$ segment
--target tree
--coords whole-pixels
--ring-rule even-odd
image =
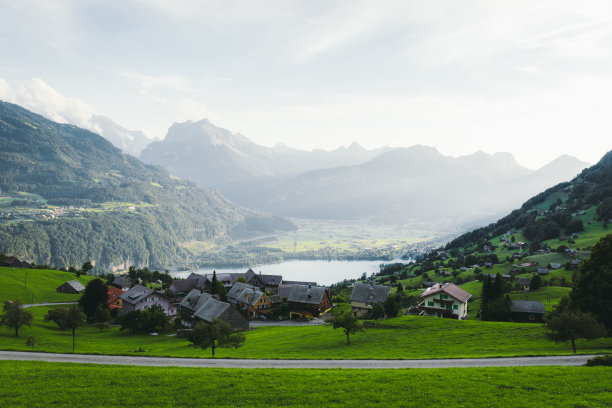
[[[379,302],[375,302],[371,310],[371,316],[374,320],[375,319],[381,318],[385,316],[385,311],[381,303]]]
[[[233,348],[238,348],[244,343],[245,337],[243,333],[234,333],[230,325],[222,320],[216,319],[211,323],[198,322],[188,336],[188,340],[195,346],[205,349],[211,346],[212,356],[214,359],[216,347]]]
[[[22,326],[26,326],[30,327],[33,317],[31,312],[23,308],[21,303],[18,301],[13,302],[6,302],[3,309],[4,313],[0,319],[0,326],[4,325],[11,328],[14,328],[16,338],[19,334],[19,330]]]
[[[358,319],[353,314],[350,310],[346,310],[343,312],[338,313],[330,320],[330,324],[335,328],[333,329],[342,328],[346,336],[347,340],[347,344],[350,345],[350,334],[354,334],[356,333],[365,331],[365,329],[362,325],[358,323]]]
[[[529,291],[534,291],[538,290],[541,286],[541,278],[539,274],[535,273],[532,277],[529,289]]]
[[[95,279],[90,281],[89,281],[82,296],[79,301],[79,306],[83,309],[88,321],[95,321],[96,310],[100,306],[107,309],[108,297],[108,289],[101,279]]]
[[[548,338],[557,343],[571,341],[573,352],[576,353],[575,340],[581,338],[590,340],[602,337],[606,335],[606,330],[604,326],[598,322],[593,315],[576,310],[567,310],[547,316],[546,323],[546,327],[551,331],[546,334]]]
[[[83,326],[86,322],[86,318],[81,309],[74,305],[70,308],[63,308],[53,309],[48,312],[43,321],[54,321],[62,330],[71,329],[72,335],[72,351],[75,352],[75,346],[76,328]]]
[[[217,294],[218,290],[218,282],[215,269],[214,271],[213,269],[213,275],[211,281],[211,294]]]
[[[574,283],[570,296],[573,305],[582,311],[591,314],[609,330],[612,330],[612,302],[610,302],[610,297],[612,293],[612,234],[608,234],[599,240],[592,249],[590,256],[581,263],[574,279]]]
[[[401,299],[399,295],[390,294],[387,298],[383,303],[383,307],[388,318],[389,317],[396,317],[401,309]]]
[[[26,341],[26,345],[29,347],[32,347],[32,350],[34,350],[36,342],[37,342],[35,337],[33,336],[29,336]]]
[[[89,271],[93,269],[93,266],[91,262],[92,261],[88,261],[84,263],[81,268],[82,273],[87,274],[88,274]]]

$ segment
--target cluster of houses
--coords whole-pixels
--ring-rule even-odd
[[[108,290],[108,309],[118,309],[120,315],[133,311],[141,311],[156,306],[161,307],[167,315],[179,317],[183,326],[189,328],[199,321],[208,322],[219,319],[228,323],[235,330],[248,330],[251,319],[265,318],[272,311],[285,304],[290,318],[317,318],[332,308],[330,289],[311,282],[283,281],[282,276],[258,274],[250,269],[244,273],[230,273],[214,274],[227,290],[224,302],[218,295],[212,293],[213,275],[192,273],[185,279],[174,280],[170,286],[168,292],[161,292],[140,284],[132,285],[128,276],[116,276]],[[431,282],[420,296],[421,300],[417,307],[417,313],[422,316],[442,317],[462,320],[468,318],[468,302],[473,295],[454,284]],[[352,313],[358,317],[368,317],[376,303],[384,303],[391,293],[391,286],[355,283],[349,299]],[[541,302],[513,300],[511,306],[513,321],[541,322],[545,313],[544,307]],[[59,293],[80,293],[86,288],[77,280],[71,280],[56,288]],[[516,283],[525,290],[529,290],[530,280],[523,277]]]
[[[227,292],[224,301],[217,295],[213,294],[213,275],[192,273],[185,279],[174,280],[169,287],[168,292],[161,292],[140,284],[132,285],[131,280],[125,275],[117,276],[109,289],[109,309],[120,308],[120,314],[125,314],[131,311],[141,311],[156,305],[162,308],[167,315],[179,317],[184,326],[191,327],[198,321],[211,322],[215,319],[226,321],[236,330],[248,329],[250,320],[262,318],[264,320],[269,313],[286,303],[290,318],[312,318],[320,316],[332,308],[330,288],[319,286],[314,282],[283,281],[281,275],[256,274],[251,268],[246,273],[226,273],[214,274],[217,281],[222,283]]]

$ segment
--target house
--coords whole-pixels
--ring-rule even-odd
[[[317,282],[313,282],[291,281],[283,281],[279,286],[277,295],[285,299],[289,297],[293,285],[317,286]]]
[[[272,307],[272,304],[269,298],[258,288],[254,286],[240,282],[237,282],[226,295],[227,300],[229,303],[234,305],[249,318],[255,318],[262,314],[266,314]]]
[[[549,272],[548,268],[542,267],[538,267],[537,269],[537,273],[540,275],[547,275]]]
[[[319,316],[327,311],[331,308],[331,292],[328,288],[324,287],[308,285],[293,285],[288,299],[290,314],[290,318],[297,317],[306,317],[310,318]]]
[[[428,288],[433,286],[437,283],[433,281],[424,281],[423,280],[422,285],[424,288]]]
[[[132,285],[131,279],[126,275],[120,275],[115,277],[111,285],[122,290],[127,291]]]
[[[424,300],[417,306],[421,311],[420,315],[443,317],[457,319],[466,319],[468,316],[468,301],[473,295],[452,283],[440,284],[438,283],[433,286],[424,290],[420,297]]]
[[[282,282],[282,275],[269,275],[258,273],[260,274],[255,274],[250,268],[246,273],[246,282],[251,285],[258,287],[261,291],[274,294],[278,294],[278,289]]]
[[[176,315],[176,309],[171,306],[168,297],[163,293],[154,290],[139,284],[137,284],[119,296],[123,304],[122,314],[125,314],[131,311],[141,311],[150,308],[155,305],[159,305],[167,315]]]
[[[194,278],[189,278],[185,279],[181,279],[173,280],[171,284],[168,289],[173,295],[178,296],[183,296],[190,292],[193,289],[202,289],[203,285],[204,279]]]
[[[571,259],[570,265],[569,265],[571,269],[577,269],[580,264],[581,264],[582,260],[578,259],[573,259],[572,261]]]
[[[354,315],[360,317],[368,315],[376,303],[383,303],[387,298],[391,292],[391,287],[389,286],[366,284],[355,284],[351,293],[349,300],[351,304],[351,309]]]
[[[549,263],[550,269],[555,270],[560,269],[562,265],[558,263],[550,263],[550,265]]]
[[[180,303],[180,313],[181,323],[187,327],[192,327],[198,321],[203,321],[209,323],[216,319],[227,322],[234,330],[249,330],[249,323],[242,313],[228,303],[217,300],[212,295],[193,288]]]
[[[66,282],[58,287],[55,291],[62,293],[77,294],[82,292],[85,290],[85,286],[80,282],[77,280],[72,280],[67,282]]]
[[[485,262],[484,264],[485,268],[490,269],[493,267],[493,264],[489,262]]]
[[[516,300],[512,300],[510,306],[511,317],[513,321],[518,322],[543,322],[546,311],[542,302],[538,301]]]
[[[110,285],[107,292],[108,296],[107,305],[109,310],[118,309],[123,309],[123,300],[119,297],[125,292],[120,289]]]
[[[527,278],[519,278],[517,281],[516,285],[520,290],[525,291],[529,291],[531,282],[531,279]]]
[[[32,266],[30,263],[23,261],[23,262],[13,256],[10,256],[5,259],[1,261],[0,266],[16,268],[32,268]]]

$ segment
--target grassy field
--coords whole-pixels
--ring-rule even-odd
[[[600,407],[612,405],[612,387],[609,381],[612,371],[610,367],[545,367],[373,370],[311,369],[208,369],[161,367],[106,366],[35,362],[13,362],[1,361],[0,366],[0,406],[14,407],[83,406],[175,406],[198,407],[204,406],[227,407],[310,407],[314,406],[337,407],[414,407],[437,406],[470,407]]]
[[[70,280],[76,279],[85,285],[91,280],[95,278],[93,276],[81,275],[78,279],[74,273],[53,270],[37,269],[27,269],[0,267],[0,302],[4,302],[10,300],[18,300],[25,304],[34,303],[75,301],[79,299],[80,295],[59,293],[55,291],[57,287]]]
[[[406,359],[453,358],[571,354],[571,347],[566,344],[556,344],[545,339],[543,325],[493,322],[462,321],[416,316],[404,316],[379,322],[377,326],[351,337],[351,346],[347,345],[343,332],[327,326],[269,327],[256,328],[246,333],[246,343],[239,349],[217,349],[217,357],[267,359]],[[170,335],[129,334],[115,327],[102,331],[94,327],[86,327],[77,330],[76,352],[90,354],[150,355],[182,357],[210,357],[210,351],[193,348],[186,340]],[[37,339],[35,351],[58,352],[71,352],[72,345],[70,331],[60,331],[55,324],[42,322],[49,307],[33,308],[34,320],[32,327],[20,329],[20,337],[15,339],[13,331],[7,328],[0,328],[0,349],[11,350],[32,350],[26,344],[26,337],[33,336]],[[579,340],[576,345],[579,353],[612,352],[612,339],[602,339],[590,342]],[[137,352],[140,347],[145,352]]]

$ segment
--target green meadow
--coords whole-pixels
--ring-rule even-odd
[[[464,321],[414,316],[403,316],[397,318],[372,322],[366,332],[351,336],[351,345],[347,345],[343,332],[327,326],[272,326],[253,329],[246,333],[246,340],[243,346],[237,349],[216,349],[216,356],[222,358],[281,359],[416,359],[551,355],[572,354],[569,344],[556,344],[546,339],[544,327],[540,324]],[[103,330],[90,326],[77,329],[76,352],[86,354],[138,355],[209,358],[211,351],[194,348],[184,339],[170,334],[133,334],[114,327]],[[15,338],[13,331],[5,327],[0,329],[0,350],[33,350],[25,344],[29,335],[36,338],[35,351],[66,353],[72,351],[72,340],[70,331],[60,331],[54,323],[44,322],[43,318],[50,307],[37,307],[32,309],[35,318],[31,328],[22,328],[19,338]],[[577,340],[578,353],[588,354],[612,352],[612,338],[592,341]]]
[[[75,279],[86,285],[88,281],[96,278],[93,276],[81,275],[78,279],[74,273],[53,270],[39,269],[28,269],[0,267],[0,302],[20,300],[23,304],[35,303],[76,301],[80,298],[80,294],[66,294],[56,292],[56,288],[68,281]]]
[[[611,367],[535,367],[412,369],[388,370],[317,369],[214,369],[88,365],[82,364],[0,361],[0,406],[22,407],[77,406],[137,406],[141,407],[164,406],[199,407],[205,406],[226,407],[311,407],[315,406],[336,407],[414,407],[437,406],[468,407],[600,407],[612,405]]]

